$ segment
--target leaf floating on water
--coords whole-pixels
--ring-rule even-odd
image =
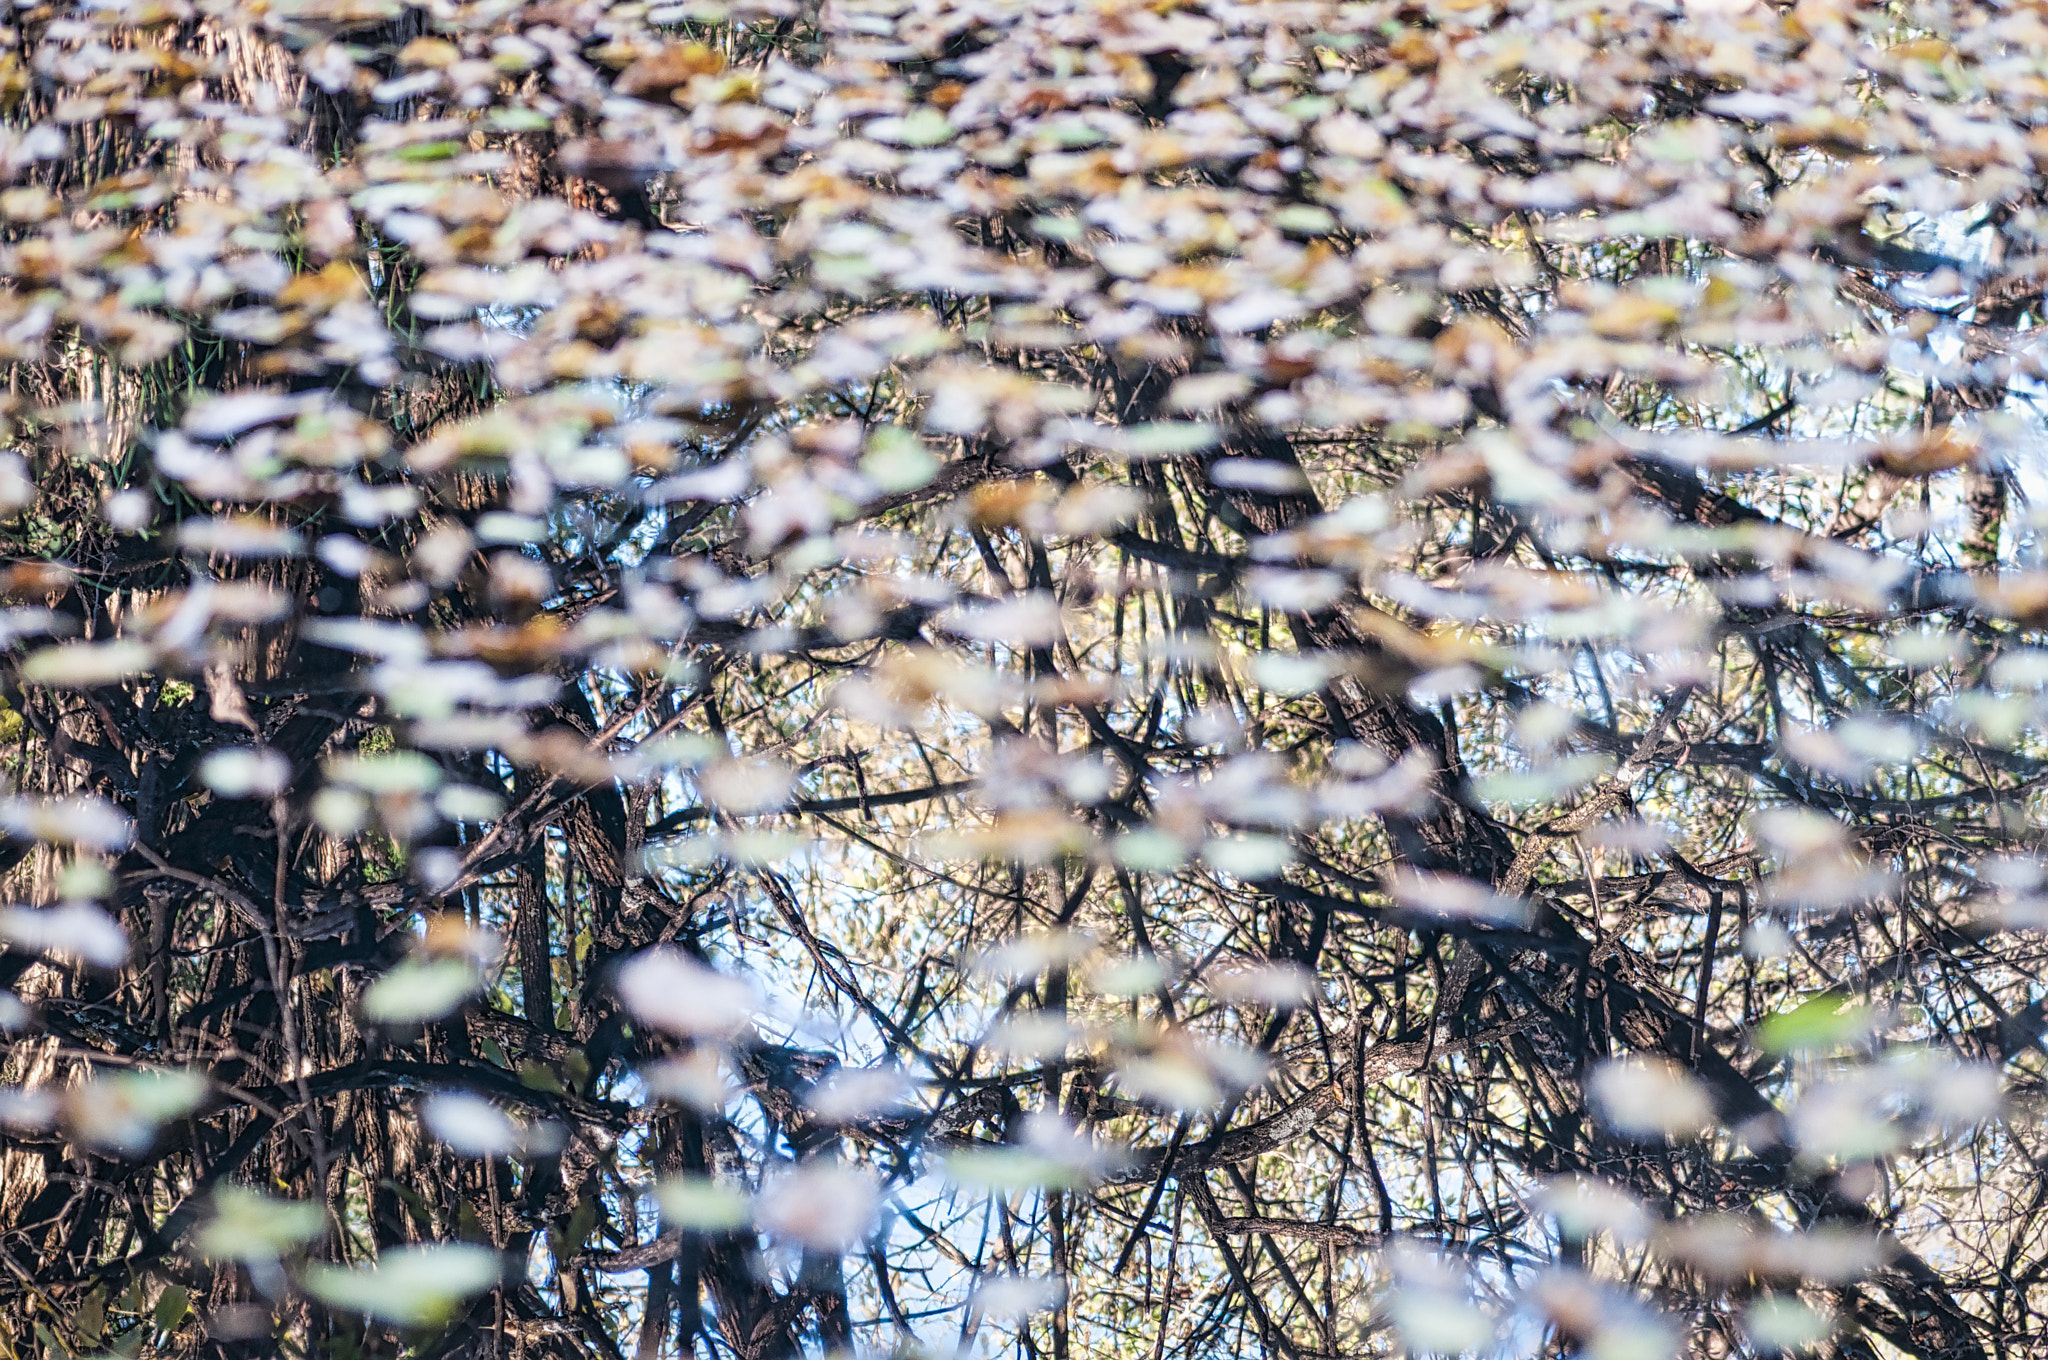
[[[971,966],[976,973],[985,976],[1022,980],[1037,976],[1047,968],[1069,966],[1086,958],[1096,946],[1093,938],[1081,932],[1062,930],[1018,937],[988,948],[973,958]]]
[[[200,776],[214,792],[224,798],[268,797],[284,791],[291,772],[290,764],[282,754],[270,748],[256,747],[220,749],[209,754],[200,765]]]
[[[388,1249],[369,1265],[351,1269],[315,1262],[304,1269],[303,1284],[309,1293],[330,1307],[361,1314],[402,1327],[426,1327],[451,1319],[470,1298],[498,1284],[506,1265],[497,1252],[475,1245],[443,1243]]]
[[[117,852],[127,849],[134,837],[134,822],[114,804],[95,796],[43,799],[17,797],[0,800],[0,828],[20,837],[45,840],[103,852]]]
[[[164,1126],[191,1113],[205,1100],[209,1087],[205,1078],[188,1070],[142,1068],[99,1074],[64,1095],[64,1115],[69,1125],[86,1144],[119,1156],[135,1157],[147,1152]]]
[[[132,679],[148,671],[156,662],[155,652],[144,643],[130,640],[116,640],[102,643],[80,642],[66,643],[34,652],[21,664],[19,674],[24,683],[62,688],[88,689]]]
[[[319,1205],[301,1201],[282,1201],[242,1186],[224,1186],[213,1195],[210,1215],[194,1237],[194,1246],[207,1259],[253,1263],[278,1260],[319,1238],[327,1229],[326,1215]]]
[[[666,1032],[693,1038],[731,1038],[740,1034],[750,1025],[760,1002],[754,987],[745,980],[715,971],[677,948],[663,947],[639,953],[618,968],[614,986],[629,1013],[647,1025]]]
[[[1806,999],[1797,1006],[1768,1017],[1757,1027],[1756,1043],[1767,1052],[1792,1055],[1815,1053],[1859,1044],[1873,1032],[1882,1018],[1874,1008],[1836,993],[1822,992]]]
[[[962,1185],[999,1193],[1028,1188],[1063,1188],[1089,1185],[1127,1163],[1122,1150],[1078,1129],[1054,1113],[1038,1112],[1025,1119],[1015,1143],[958,1148],[947,1152],[943,1164],[948,1178]]]
[[[1496,1336],[1497,1322],[1474,1298],[1469,1280],[1453,1263],[1429,1254],[1417,1244],[1400,1243],[1386,1255],[1393,1282],[1381,1305],[1409,1350],[1418,1354],[1455,1354],[1487,1348]]]
[[[1660,1055],[1607,1061],[1594,1070],[1589,1083],[1589,1094],[1605,1122],[1619,1133],[1638,1138],[1688,1138],[1704,1131],[1714,1124],[1714,1108],[1707,1090],[1679,1064]]]
[[[61,958],[78,959],[103,969],[117,969],[129,961],[131,942],[117,921],[105,911],[92,903],[73,901],[42,909],[16,906],[0,908],[0,941],[16,950],[50,954]]]
[[[991,1025],[981,1041],[981,1046],[996,1059],[1020,1062],[1040,1062],[1055,1059],[1082,1036],[1082,1031],[1070,1022],[1042,1012],[1024,1011],[1003,1017]]]
[[[1104,960],[1090,971],[1088,981],[1093,989],[1109,996],[1138,996],[1154,992],[1171,980],[1172,971],[1151,954]],[[1288,1004],[1299,989],[1295,977],[1283,975],[1269,986],[1255,974],[1245,981],[1245,995],[1252,1000],[1279,996],[1279,1004]],[[984,1046],[1000,1053],[1016,1042],[1029,1043],[1018,1026],[1028,1018],[1015,1014],[1001,1023],[1001,1040],[995,1027],[984,1041]],[[1209,985],[1221,995],[1227,994],[1221,988],[1236,986],[1239,974],[1227,974],[1228,981],[1212,978]],[[1063,1034],[1067,1031],[1064,1022],[1054,1020],[1055,1033]]]
[[[57,1095],[45,1088],[0,1087],[0,1124],[21,1132],[41,1132],[51,1127],[57,1120],[61,1106]]]
[[[830,1161],[813,1161],[769,1181],[755,1203],[755,1219],[764,1232],[816,1252],[836,1254],[847,1252],[870,1233],[881,1205],[880,1188],[874,1176],[864,1169]]]
[[[1249,835],[1209,840],[1202,848],[1202,857],[1211,867],[1238,878],[1256,880],[1276,878],[1294,860],[1294,851],[1283,838],[1269,836]]]
[[[709,1113],[718,1113],[735,1093],[724,1073],[719,1053],[712,1048],[697,1048],[682,1056],[667,1059],[640,1069],[639,1076],[652,1096]]]
[[[686,1174],[663,1178],[655,1187],[655,1197],[661,1209],[663,1221],[670,1226],[707,1234],[734,1231],[745,1227],[753,1221],[753,1208],[749,1197],[739,1189],[708,1177]]]
[[[763,759],[741,760],[716,760],[698,775],[698,784],[706,799],[733,815],[751,815],[778,809],[787,799],[794,781],[792,773],[776,761]]]
[[[1743,1329],[1753,1344],[1764,1352],[1782,1352],[1802,1350],[1825,1340],[1834,1328],[1832,1313],[1793,1296],[1770,1294],[1755,1299],[1743,1312]]]
[[[916,1088],[915,1084],[903,1070],[894,1068],[850,1069],[842,1068],[830,1074],[804,1095],[804,1106],[814,1116],[827,1124],[845,1124],[883,1114],[902,1111]]]
[[[1498,893],[1476,881],[1458,876],[1401,870],[1394,874],[1390,887],[1396,905],[1420,915],[1501,925],[1516,925],[1527,921],[1531,906],[1525,901]]]
[[[712,1324],[830,1350],[879,1317],[974,1347],[1206,1355],[1231,1321],[1273,1353],[1559,1351],[1612,1360],[1700,1349],[1847,1346],[1995,1353],[2045,1264],[2024,1216],[2048,881],[2039,862],[2048,622],[2038,497],[2048,181],[2038,6],[1478,1],[987,5],[980,0],[450,0],[408,20],[403,0],[102,0],[26,10],[0,51],[0,633],[16,683],[0,695],[0,851],[20,881],[0,923],[9,1206],[64,1205],[53,1230],[12,1234],[0,1332],[52,1353],[214,1344],[312,1354],[322,1290],[385,1329],[432,1329],[496,1282],[512,1347],[685,1350],[661,1283],[713,1282]],[[239,1280],[239,1303],[162,1289],[182,1240]],[[341,1266],[362,1245],[452,1237],[441,1249]],[[464,1255],[529,1233],[549,1251],[529,1263]]]
[[[1602,1232],[1612,1234],[1618,1242],[1637,1243],[1648,1235],[1651,1219],[1643,1205],[1619,1187],[1587,1176],[1560,1177],[1545,1184],[1535,1202],[1557,1221],[1561,1234],[1581,1240]]]
[[[388,1025],[415,1025],[442,1018],[456,1010],[474,994],[482,982],[472,961],[456,958],[425,958],[404,960],[373,982],[363,993],[362,1008],[365,1018]]]
[[[181,548],[194,554],[246,558],[273,558],[298,556],[303,550],[303,540],[295,530],[251,516],[243,517],[189,520],[179,527],[178,541]]]
[[[499,1107],[480,1097],[464,1093],[437,1093],[422,1105],[422,1119],[431,1135],[460,1155],[483,1158],[508,1155],[522,1148],[525,1142],[522,1129]]]
[[[1067,1300],[1069,1289],[1067,1283],[1062,1279],[1016,1274],[989,1273],[978,1276],[970,1298],[971,1305],[987,1316],[1007,1321],[1021,1321],[1031,1316],[1054,1310]]]

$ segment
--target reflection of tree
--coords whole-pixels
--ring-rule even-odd
[[[1486,1345],[1725,1355],[1819,1339],[1842,1354],[1992,1357],[2038,1331],[2036,787],[2043,589],[2024,498],[2040,287],[2032,18],[1994,12],[1420,6],[398,6],[21,10],[1,58],[5,592],[8,910],[0,1329],[53,1354],[782,1355],[966,1343],[1044,1354],[1336,1356]]]

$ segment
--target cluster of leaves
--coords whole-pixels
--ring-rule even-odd
[[[0,753],[0,1038],[0,1355],[782,1357],[810,1353],[1329,1357],[1396,1353],[2004,1357],[2048,1329],[2048,1152],[2041,1131],[2048,588],[2036,517],[2048,256],[2048,9],[2018,0],[674,0],[21,0],[0,25]]]

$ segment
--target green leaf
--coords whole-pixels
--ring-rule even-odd
[[[495,1250],[464,1242],[389,1249],[374,1264],[352,1269],[317,1263],[307,1268],[302,1282],[309,1293],[328,1306],[362,1314],[402,1327],[425,1327],[449,1321],[468,1298],[494,1287],[503,1275],[504,1261]]]
[[[331,758],[326,765],[326,773],[331,781],[351,786],[373,795],[418,794],[437,787],[445,777],[442,768],[428,756],[415,751],[393,751],[388,753],[366,755],[352,754]]]
[[[952,140],[959,133],[939,110],[929,107],[921,107],[901,117],[877,119],[865,129],[874,140],[918,148],[937,146]]]
[[[588,1055],[582,1049],[573,1049],[562,1059],[562,1073],[573,1090],[580,1094],[588,1091],[593,1069]]]
[[[424,1234],[434,1232],[434,1218],[432,1205],[416,1190],[388,1177],[380,1181],[381,1187],[398,1197],[405,1206],[418,1229]]]
[[[1176,837],[1153,828],[1140,828],[1110,841],[1110,853],[1118,865],[1129,870],[1166,873],[1176,871],[1188,858],[1188,848]]]
[[[751,1205],[747,1196],[737,1188],[705,1176],[684,1174],[666,1178],[657,1185],[655,1195],[666,1223],[685,1230],[708,1233],[734,1230],[746,1226],[751,1220]]]
[[[869,433],[867,451],[860,462],[860,471],[885,493],[896,493],[917,489],[929,484],[941,465],[914,432],[897,425],[880,425]]]
[[[1325,235],[1335,230],[1337,225],[1335,217],[1326,209],[1316,205],[1296,204],[1280,210],[1273,215],[1274,224],[1283,230],[1302,235]]]
[[[72,1327],[79,1337],[89,1343],[98,1343],[105,1328],[106,1320],[106,1302],[103,1290],[94,1289],[81,1300],[72,1318]]]
[[[491,111],[486,120],[492,130],[509,133],[518,133],[548,130],[552,123],[551,117],[536,110],[524,108],[504,107]]]
[[[948,1178],[961,1185],[997,1192],[1044,1188],[1071,1188],[1088,1184],[1086,1168],[1036,1151],[1015,1147],[967,1149],[949,1153],[943,1161]]]
[[[558,1073],[544,1063],[531,1059],[525,1059],[518,1064],[517,1073],[521,1083],[529,1089],[562,1096],[567,1093]]]
[[[415,163],[440,161],[454,158],[461,153],[464,144],[451,140],[415,144],[399,148],[392,154],[401,161]]]
[[[463,959],[444,958],[404,960],[369,987],[363,996],[363,1015],[376,1022],[393,1025],[418,1024],[439,1019],[455,1011],[480,985],[474,963]]]
[[[244,1186],[225,1186],[214,1192],[212,1217],[193,1239],[199,1254],[211,1260],[251,1263],[274,1260],[320,1237],[326,1229],[326,1214],[321,1206],[313,1202],[276,1200]],[[164,1306],[160,1298],[158,1306],[160,1314]]]
[[[177,1330],[189,1312],[189,1294],[184,1287],[173,1284],[164,1289],[157,1299],[152,1312],[153,1325],[160,1332],[168,1333]]]
[[[1876,1012],[1868,1004],[1853,1002],[1835,992],[1821,992],[1794,1008],[1768,1017],[1757,1027],[1756,1042],[1765,1051],[1782,1055],[1812,1053],[1852,1045],[1867,1038],[1876,1025]]]
[[[594,1201],[584,1200],[577,1204],[570,1217],[566,1233],[567,1240],[572,1252],[580,1252],[598,1222],[598,1207]]]
[[[1210,421],[1156,421],[1135,424],[1125,428],[1125,448],[1129,455],[1142,459],[1170,458],[1196,452],[1215,446],[1221,439],[1220,427]]]

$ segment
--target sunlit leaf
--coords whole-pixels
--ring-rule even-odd
[[[1013,1274],[984,1274],[977,1279],[971,1297],[971,1305],[988,1316],[1007,1321],[1018,1321],[1059,1307],[1068,1297],[1069,1290],[1065,1280]]]
[[[1833,1320],[1829,1312],[1815,1307],[1795,1297],[1772,1294],[1755,1299],[1745,1310],[1743,1320],[1745,1333],[1758,1348],[1767,1352],[1777,1352],[1799,1350],[1824,1340],[1832,1330]]]
[[[439,1093],[427,1099],[422,1108],[422,1119],[431,1134],[460,1155],[475,1157],[491,1157],[507,1155],[525,1146],[522,1131],[499,1107],[480,1097],[464,1093]]]
[[[330,1307],[366,1315],[398,1326],[417,1327],[441,1323],[453,1316],[469,1298],[494,1286],[506,1267],[498,1253],[481,1246],[443,1243],[387,1249],[370,1265],[351,1269],[318,1263],[307,1266],[302,1280],[308,1292]]]
[[[247,1262],[273,1261],[315,1240],[327,1230],[327,1218],[319,1205],[310,1202],[277,1200],[244,1186],[223,1186],[212,1198],[211,1213],[193,1239],[197,1250],[208,1259]]]
[[[837,1254],[849,1250],[868,1234],[880,1208],[879,1187],[874,1177],[863,1169],[831,1161],[812,1161],[768,1181],[754,1205],[755,1220],[769,1236],[795,1242],[812,1251]]]
[[[842,1069],[833,1072],[804,1095],[804,1108],[824,1123],[842,1124],[902,1109],[915,1088],[907,1074],[896,1068]]]
[[[129,960],[130,941],[118,922],[100,907],[86,902],[74,901],[43,909],[16,906],[0,908],[0,939],[10,948],[26,952],[46,953],[62,958],[76,958],[103,969],[119,968]]]
[[[200,776],[214,792],[225,798],[238,798],[275,795],[283,790],[290,775],[290,764],[280,753],[268,748],[241,747],[214,751],[201,763]]]
[[[1714,1109],[1708,1092],[1683,1068],[1668,1058],[1654,1056],[1606,1061],[1593,1072],[1588,1091],[1606,1124],[1625,1135],[1644,1138],[1683,1138],[1700,1132],[1713,1125]]]
[[[1810,997],[1795,1007],[1769,1016],[1756,1028],[1756,1043],[1766,1051],[1783,1054],[1801,1054],[1825,1051],[1859,1043],[1870,1034],[1880,1019],[1874,1008],[1832,992],[1821,992]]]
[[[418,1024],[444,1017],[459,1007],[475,992],[480,982],[474,963],[454,958],[404,960],[373,982],[363,993],[362,1007],[365,1017],[380,1023],[396,1025]]]
[[[65,1117],[83,1141],[97,1148],[126,1157],[139,1156],[151,1146],[163,1126],[194,1111],[208,1095],[208,1081],[197,1073],[182,1069],[139,1068],[102,1073],[66,1093],[64,1101]]]
[[[642,952],[619,967],[614,985],[629,1012],[641,1021],[660,1030],[691,1037],[731,1037],[748,1027],[760,1000],[748,981],[715,971],[678,949],[659,948]]]
[[[749,1198],[737,1188],[707,1177],[684,1174],[664,1178],[655,1186],[655,1196],[666,1224],[696,1232],[713,1233],[737,1230],[752,1222],[753,1212]]]
[[[130,640],[116,640],[102,643],[73,642],[43,649],[32,654],[20,665],[20,676],[25,683],[67,688],[90,688],[130,679],[145,672],[156,659],[147,644]]]

